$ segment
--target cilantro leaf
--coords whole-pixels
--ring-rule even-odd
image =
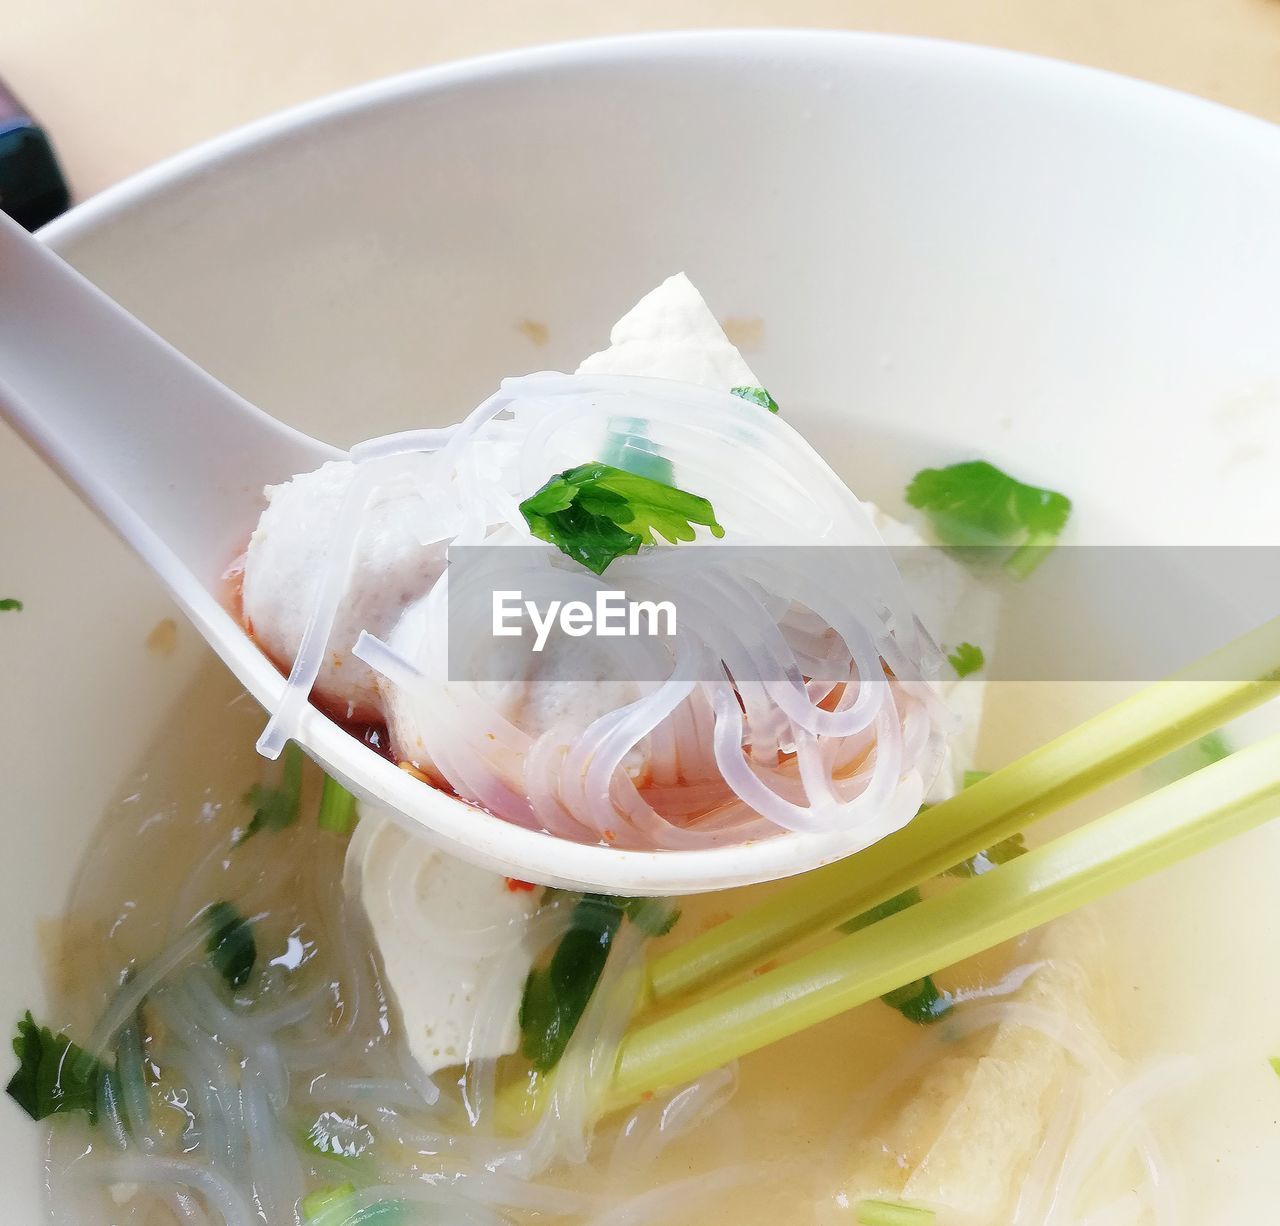
[[[298,817],[301,797],[304,754],[296,743],[291,742],[285,746],[280,785],[255,784],[243,798],[254,810],[251,820],[236,842],[237,847],[262,830],[279,831],[291,825]]]
[[[212,904],[204,914],[210,931],[206,947],[210,962],[231,989],[243,987],[251,975],[257,956],[256,942],[249,923],[232,904],[224,901]]]
[[[22,611],[24,607],[22,600],[14,598],[0,598],[0,611]]]
[[[947,657],[956,673],[957,677],[962,678],[980,670],[985,665],[985,654],[981,648],[967,642],[962,642]]]
[[[53,1114],[84,1111],[91,1122],[96,1122],[100,1100],[114,1072],[63,1034],[54,1035],[48,1027],[39,1027],[29,1010],[18,1023],[13,1049],[19,1060],[19,1068],[7,1085],[7,1094],[34,1120],[42,1120]]]
[[[1019,578],[1025,578],[1043,559],[1066,525],[1073,504],[1065,495],[1018,481],[986,461],[976,460],[954,464],[944,468],[926,468],[917,473],[906,490],[906,501],[913,507],[926,513],[939,540],[946,546],[1006,546],[1014,548],[1004,566]]]
[[[618,897],[600,894],[583,894],[574,906],[568,929],[545,967],[532,969],[527,979],[519,1013],[523,1053],[538,1071],[547,1072],[559,1062],[589,1002],[605,966],[611,945],[625,916],[650,938],[667,934],[679,918],[679,912],[663,899]]]
[[[563,472],[549,479],[543,487],[519,505],[533,535],[551,544],[598,575],[619,556],[637,553],[641,545],[654,544],[657,536],[673,544],[696,539],[695,525],[707,526],[715,537],[723,537],[724,529],[716,520],[709,501],[664,483],[596,461]]]
[[[758,405],[775,414],[780,412],[779,406],[767,390],[762,387],[739,386],[731,389],[731,394],[745,400]]]

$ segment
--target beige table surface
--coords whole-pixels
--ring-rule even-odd
[[[722,26],[798,25],[918,33],[1021,49],[1099,66],[1181,88],[1280,121],[1280,0],[0,0],[0,73],[52,134],[74,191],[80,198],[199,140],[274,110],[354,83],[438,61],[546,41],[634,31]]]

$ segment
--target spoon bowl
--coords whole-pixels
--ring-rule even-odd
[[[287,693],[284,679],[226,608],[226,567],[244,548],[263,506],[262,488],[348,454],[285,425],[233,392],[149,329],[8,218],[0,214],[0,413],[151,569],[212,648],[266,711],[277,712]],[[293,725],[299,745],[342,785],[455,854],[506,875],[547,885],[639,895],[699,891],[774,879],[838,858],[860,844],[858,832],[784,836],[723,852],[694,852],[702,872],[669,872],[682,866],[669,852],[636,852],[569,844],[556,836],[518,828],[398,769],[310,705]],[[578,867],[565,870],[567,848]]]

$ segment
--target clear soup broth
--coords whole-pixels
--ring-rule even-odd
[[[494,1124],[492,1068],[437,1074],[438,1100],[410,1062],[361,911],[341,889],[346,837],[318,829],[312,816],[319,779],[307,774],[301,820],[236,847],[248,816],[243,798],[262,773],[252,747],[262,715],[212,663],[99,826],[62,923],[46,932],[55,1016],[77,1035],[92,1035],[110,1012],[146,993],[121,1037],[120,1130],[60,1118],[50,1132],[48,1174],[57,1221],[143,1225],[191,1222],[294,1222],[309,1194],[326,1222],[813,1223],[878,1222],[876,1202],[930,1207],[937,1223],[1241,1221],[1278,1191],[1268,1150],[1280,1137],[1280,1088],[1266,1060],[1279,1043],[1280,990],[1266,968],[1275,937],[1270,895],[1279,834],[1270,828],[934,978],[949,1008],[924,1024],[877,1000],[679,1089],[661,1091],[590,1126],[568,1123],[556,1158],[530,1158],[524,1138]],[[1094,686],[992,685],[978,758],[994,766],[1063,729],[1117,696]],[[232,992],[202,962],[197,916],[226,899],[252,920],[258,955],[253,977]],[[681,917],[662,945],[680,943],[768,893],[760,887],[680,900]],[[618,940],[603,992],[642,951]],[[352,1187],[357,1198],[326,1210],[324,1192]],[[1090,812],[1124,797],[1114,788]]]

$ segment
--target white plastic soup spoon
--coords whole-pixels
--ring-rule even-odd
[[[0,413],[152,569],[214,650],[261,705],[273,713],[284,698],[285,681],[223,605],[225,568],[244,547],[261,513],[263,488],[345,454],[277,421],[215,380],[120,307],[12,221],[0,214]],[[311,706],[298,723],[296,740],[327,772],[362,798],[392,811],[444,849],[499,872],[542,883],[628,894],[690,893],[773,879],[841,858],[843,835],[785,835],[748,845],[679,852],[635,852],[574,843],[520,828],[422,783],[377,755]]]

